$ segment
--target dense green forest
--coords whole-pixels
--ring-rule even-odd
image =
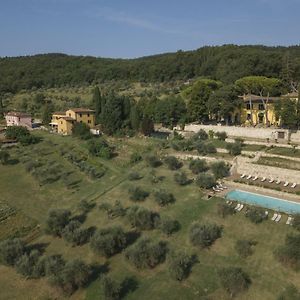
[[[122,80],[146,82],[165,82],[177,80],[185,80],[196,77],[204,77],[219,80],[226,84],[232,83],[245,76],[255,75],[280,78],[287,82],[300,80],[300,46],[282,47],[248,46],[224,45],[225,46],[204,47],[194,51],[182,51],[133,59],[117,59],[99,58],[87,56],[71,56],[63,54],[49,54],[19,57],[8,57],[0,58],[0,93],[15,93],[23,89],[47,87],[47,88],[64,86],[89,85],[114,80]]]

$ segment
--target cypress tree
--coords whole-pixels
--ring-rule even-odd
[[[130,112],[130,122],[132,129],[138,131],[140,127],[141,119],[140,113],[137,106],[135,105],[133,105]]]
[[[1,120],[4,116],[4,107],[3,102],[1,96],[0,97],[0,118]]]
[[[100,117],[102,110],[102,99],[101,94],[99,88],[100,87],[95,87],[93,95],[92,102],[93,107],[95,110],[96,122],[99,122]]]

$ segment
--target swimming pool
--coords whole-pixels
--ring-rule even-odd
[[[233,190],[229,192],[228,192],[225,198],[228,199],[245,203],[252,205],[260,206],[266,208],[287,213],[292,214],[300,213],[300,203],[284,200],[279,198],[271,197],[259,194],[244,191],[240,190]]]

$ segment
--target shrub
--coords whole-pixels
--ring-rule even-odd
[[[170,145],[174,150],[179,151],[191,151],[195,149],[194,143],[193,141],[189,139],[190,140],[172,140],[170,144]]]
[[[127,216],[128,220],[132,227],[135,227],[141,230],[146,230],[153,229],[158,221],[159,217],[159,215],[145,208],[137,206],[133,206],[129,208],[127,212]]]
[[[130,174],[129,172],[128,179],[131,181],[138,180],[142,178],[142,176],[137,172],[131,172]]]
[[[94,235],[91,240],[91,246],[92,250],[99,254],[109,257],[119,252],[125,248],[127,244],[127,241],[126,234],[121,227],[117,226],[116,227],[112,227],[98,230]]]
[[[15,139],[20,140],[18,139],[24,136],[29,136],[30,134],[29,130],[25,127],[21,126],[8,126],[6,130],[5,135],[7,139]]]
[[[224,141],[225,141],[227,137],[228,137],[226,132],[222,131],[224,132],[215,132],[215,137],[216,135],[217,139]]]
[[[112,158],[113,154],[113,150],[103,138],[99,138],[97,139],[92,139],[88,141],[88,149],[89,153],[95,156],[100,157],[105,159],[109,159]]]
[[[105,276],[102,280],[101,282],[105,299],[110,300],[119,300],[121,297],[121,290],[122,288],[120,283],[112,279],[108,276]]]
[[[195,146],[199,154],[204,155],[206,155],[210,153],[216,153],[217,151],[215,146],[211,143],[207,143],[200,141],[198,142],[197,142]]]
[[[169,156],[164,159],[165,164],[167,165],[170,170],[176,170],[182,167],[182,163],[175,157],[173,156]]]
[[[292,222],[293,227],[299,231],[300,231],[300,214],[295,214],[297,215],[294,215]]]
[[[46,232],[55,236],[61,236],[64,228],[70,221],[71,212],[69,210],[59,209],[53,209],[49,210],[48,215],[46,221]]]
[[[2,165],[4,165],[8,163],[10,155],[7,151],[1,150],[0,151],[0,161]]]
[[[215,153],[217,153],[217,150],[213,143],[209,142],[205,144],[206,148],[206,153],[210,154]]]
[[[189,184],[190,182],[190,181],[187,177],[186,173],[182,172],[178,172],[180,173],[175,173],[174,175],[174,179],[177,184],[178,182],[178,184],[183,186]]]
[[[154,193],[155,201],[156,201],[158,205],[162,206],[166,206],[167,205],[175,202],[175,199],[172,193],[169,193],[163,190],[159,190]]]
[[[40,140],[40,138],[36,136],[30,135],[25,135],[20,137],[19,136],[18,141],[22,144],[20,145],[26,146],[31,144],[35,144],[39,142]]]
[[[285,240],[285,244],[281,246],[277,249],[275,251],[275,255],[278,259],[278,260],[284,264],[292,267],[296,269],[300,268],[300,234],[296,234],[298,235],[287,235]]]
[[[158,167],[162,164],[158,157],[154,155],[151,155],[146,157],[146,161],[150,167],[154,168]]]
[[[299,300],[300,298],[300,292],[297,288],[297,287],[292,284],[290,284],[290,285],[286,287],[282,293],[281,292],[277,299],[278,300]]]
[[[176,252],[171,252],[168,256],[168,268],[171,278],[175,279],[176,280],[181,281],[186,278],[187,278],[190,273],[193,262],[193,258],[184,252],[182,251],[178,251]]]
[[[143,190],[142,188],[138,187],[131,187],[129,190],[130,198],[131,200],[136,201],[144,201],[149,195],[149,193],[148,192]]]
[[[228,143],[226,146],[226,148],[228,151],[230,155],[235,156],[240,155],[242,150],[242,147],[240,143]]]
[[[161,219],[159,223],[159,228],[162,232],[168,236],[175,232],[177,232],[180,228],[180,223],[176,220],[174,220],[168,217],[165,217]]]
[[[205,130],[201,129],[191,138],[195,141],[200,140],[206,140],[208,139],[208,135]]]
[[[235,267],[228,267],[219,270],[218,273],[220,280],[221,284],[226,291],[233,297],[242,292],[246,290],[250,286],[251,282],[251,281],[247,273],[244,272],[241,268]]]
[[[39,259],[41,255],[39,251],[35,250],[32,250],[29,254],[27,253],[23,254],[16,262],[16,268],[17,272],[27,277],[36,278],[40,277],[41,273],[37,270],[38,268],[37,264],[38,266]]]
[[[195,223],[191,226],[189,235],[190,239],[190,242],[195,246],[199,246],[203,248],[211,246],[215,241],[216,240],[221,237],[222,231],[222,227],[218,226],[215,224],[203,224]]]
[[[198,174],[202,172],[204,172],[208,170],[208,166],[206,162],[206,160],[202,159],[196,159],[198,160],[194,160],[190,161],[189,168],[194,174]]]
[[[227,216],[235,214],[236,210],[235,212],[234,207],[228,205],[228,204],[221,202],[222,203],[218,203],[217,209],[218,213],[218,215],[222,217],[223,218],[227,217]]]
[[[133,245],[127,250],[125,255],[128,260],[132,263],[138,268],[153,268],[159,264],[164,262],[167,250],[165,243],[160,241],[158,242],[151,241],[150,239],[143,238]]]
[[[19,239],[15,238],[16,239],[8,239],[1,242],[0,243],[0,261],[5,264],[8,265],[14,265],[19,258],[25,253],[25,245],[23,241]]]
[[[40,262],[40,265],[41,269],[44,269],[44,274],[48,277],[50,282],[55,282],[60,273],[65,265],[65,262],[61,255],[53,255],[51,256],[47,256],[42,258]]]
[[[91,135],[90,129],[88,125],[84,123],[80,123],[76,122],[73,126],[72,131],[73,136],[77,137],[83,140],[87,140],[92,138],[92,133]]]
[[[246,216],[247,217],[248,217],[251,222],[256,224],[260,223],[268,217],[266,215],[264,209],[260,208],[252,207],[247,211]]]
[[[229,166],[223,161],[216,161],[218,162],[213,162],[210,166],[210,168],[216,179],[220,179],[229,175]]]
[[[209,139],[213,139],[215,135],[215,132],[213,130],[209,130],[208,133]]]
[[[81,229],[80,226],[81,226],[80,222],[73,220],[67,225],[65,227],[62,231],[62,235],[65,240],[73,245],[81,245],[85,243],[89,240],[90,236],[90,232],[89,229]]]
[[[126,214],[126,210],[122,205],[120,201],[117,201],[113,204],[115,205],[111,205],[110,203],[102,203],[99,207],[99,209],[106,211],[107,214],[109,218],[114,218],[118,217],[123,216]]]
[[[196,179],[196,184],[201,188],[203,188],[208,189],[213,187],[216,183],[215,179],[212,175],[205,173],[201,174],[199,174]]]
[[[239,256],[243,258],[245,258],[253,254],[253,248],[252,248],[256,243],[250,240],[237,240],[235,245],[235,249]]]
[[[131,154],[130,159],[130,163],[133,164],[140,162],[142,159],[142,157],[139,153],[135,152]]]
[[[83,199],[83,200],[80,201],[78,205],[78,209],[81,211],[85,214],[89,212],[95,205],[94,203],[88,202],[88,201]]]

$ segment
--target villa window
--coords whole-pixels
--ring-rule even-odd
[[[71,117],[71,113],[69,113],[69,117]]]
[[[251,114],[247,114],[247,120],[251,120]]]
[[[88,120],[88,124],[91,124],[91,120]]]
[[[247,110],[249,110],[253,109],[253,103],[251,106],[250,103],[247,103],[246,106]]]
[[[87,117],[90,117],[90,114],[87,114]]]
[[[259,104],[259,108],[258,106],[259,110],[265,110],[264,104]]]
[[[82,118],[82,114],[81,113],[79,114],[80,118]]]

